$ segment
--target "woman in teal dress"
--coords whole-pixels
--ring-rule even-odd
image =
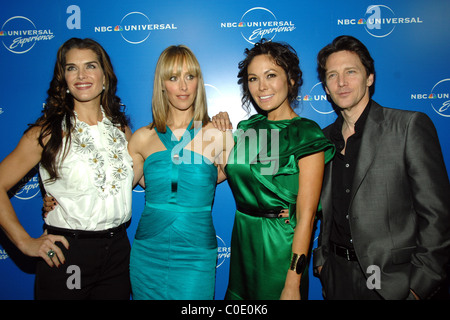
[[[218,164],[223,162],[227,154],[223,142],[229,134],[228,141],[233,145],[233,139],[230,133],[223,133],[212,126],[207,113],[205,89],[199,63],[190,49],[184,46],[172,46],[163,51],[158,61],[155,74],[152,103],[153,123],[136,131],[131,138],[128,147],[133,160],[135,172],[134,184],[144,176],[146,204],[139,222],[132,248],[130,260],[130,275],[133,299],[167,299],[176,300],[213,299],[214,295],[217,248],[216,233],[212,222],[211,209],[217,181],[223,180],[223,173],[219,174]]]
[[[298,116],[291,106],[295,104],[298,90],[302,83],[302,73],[299,67],[299,60],[293,48],[286,44],[261,41],[250,50],[246,49],[246,57],[239,65],[239,82],[242,86],[244,106],[254,105],[260,113],[240,122],[235,133],[235,145],[229,156],[225,170],[237,207],[232,235],[231,246],[230,276],[226,299],[307,299],[308,282],[307,265],[316,213],[318,209],[324,166],[334,155],[334,147],[324,136],[319,126],[313,121]]]

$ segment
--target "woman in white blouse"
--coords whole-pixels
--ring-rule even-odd
[[[128,269],[130,246],[126,232],[126,226],[131,217],[131,197],[133,177],[132,161],[127,151],[127,142],[131,134],[125,115],[121,110],[120,100],[116,95],[117,81],[109,57],[101,45],[90,39],[71,38],[60,47],[43,114],[25,133],[16,147],[0,164],[0,225],[12,242],[26,255],[43,258],[38,262],[36,274],[36,299],[129,299],[130,289]],[[15,185],[34,167],[39,164],[40,173],[45,189],[55,198],[59,205],[45,217],[44,234],[38,238],[32,238],[21,225],[7,195],[8,190]],[[78,272],[80,279],[67,280],[74,272]]]

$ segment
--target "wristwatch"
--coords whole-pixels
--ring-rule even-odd
[[[306,265],[306,258],[304,254],[299,255],[295,253],[294,252],[291,259],[290,270],[294,271],[298,274],[302,273]]]

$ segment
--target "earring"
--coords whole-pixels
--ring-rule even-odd
[[[105,85],[103,85],[103,90],[105,90]]]
[[[70,94],[70,92],[68,88],[66,91],[67,94]]]

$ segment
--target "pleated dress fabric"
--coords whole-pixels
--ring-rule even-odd
[[[146,204],[137,228],[130,259],[130,275],[133,295],[133,299],[180,300],[214,299],[215,271],[217,256],[217,244],[216,235],[212,220],[211,211],[217,177],[217,168],[206,158],[199,154],[184,148],[194,137],[198,129],[187,129],[180,142],[173,137],[171,130],[167,127],[166,133],[157,133],[167,150],[154,153],[145,160],[144,171],[146,187],[145,192]]]
[[[299,174],[298,161],[301,157],[321,151],[325,151],[325,161],[328,162],[334,154],[334,147],[324,136],[319,126],[309,119],[298,117],[289,120],[271,121],[261,115],[255,115],[248,119],[239,123],[235,136],[235,146],[229,157],[225,171],[237,205],[231,243],[230,276],[226,299],[259,299],[274,300],[279,299],[284,285],[291,258],[293,236],[296,223],[296,205],[298,190],[298,178]],[[278,211],[283,208],[289,208],[289,218],[271,218],[259,216],[259,212]],[[308,281],[307,267],[302,275],[301,286],[301,297],[307,299]]]

